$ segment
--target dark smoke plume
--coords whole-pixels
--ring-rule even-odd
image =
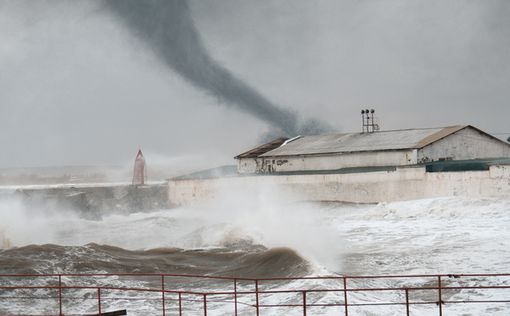
[[[326,124],[314,120],[300,124],[296,113],[290,111],[274,105],[262,95],[229,72],[209,55],[197,31],[186,0],[106,0],[107,7],[143,42],[166,64],[192,84],[206,91],[221,100],[228,105],[250,114],[268,123],[278,131],[271,134],[282,133],[289,137],[299,134],[319,133],[330,129]]]

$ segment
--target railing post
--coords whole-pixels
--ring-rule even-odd
[[[305,291],[302,292],[303,302],[303,315],[306,316],[307,314],[307,307],[306,296],[307,292]]]
[[[255,286],[256,302],[256,306],[255,304],[256,310],[256,315],[259,316],[259,286],[258,288],[259,282],[257,278],[255,281]]]
[[[438,275],[438,299],[439,315],[442,316],[442,290],[441,277],[442,276]]]
[[[347,292],[347,277],[344,276],[343,278],[344,292],[344,300],[345,316],[348,316],[348,309]]]
[[[405,289],[405,293],[406,307],[406,315],[409,316],[410,314],[409,297],[409,290],[407,289]]]
[[[182,316],[182,293],[180,292],[178,293],[179,307],[179,316]]]
[[[207,316],[207,294],[203,294],[203,298],[204,312],[204,316]]]
[[[58,277],[58,281],[59,297],[59,316],[63,316],[62,309],[62,283],[61,276],[59,273]]]
[[[165,306],[165,276],[163,275],[161,275],[161,279],[162,297],[162,315],[164,316],[166,315]]]
[[[233,315],[237,316],[238,312],[237,299],[237,280],[238,279],[234,278],[234,302],[235,314]]]
[[[98,306],[98,316],[101,316],[102,315],[101,306],[101,288],[97,288]]]

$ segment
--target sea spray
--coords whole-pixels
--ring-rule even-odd
[[[36,243],[47,238],[46,234],[18,240],[17,248],[0,251],[0,270],[6,273],[79,272],[192,272],[231,276],[240,273],[261,276],[318,274],[312,262],[303,259],[299,254],[320,261],[329,256],[337,261],[337,268],[328,269],[326,274],[365,275],[461,273],[506,273],[510,256],[509,248],[510,201],[502,199],[473,199],[456,197],[364,205],[340,204],[311,204],[298,202],[299,196],[286,197],[285,191],[274,191],[271,185],[265,190],[257,191],[228,188],[209,205],[181,208],[148,213],[119,214],[107,216],[98,222],[55,213],[37,221],[54,231],[54,241],[60,245],[22,245],[21,241]],[[300,282],[285,283],[284,288],[303,289],[323,287],[338,288],[339,283],[317,284]],[[380,296],[373,293],[353,293],[348,295],[352,303],[365,303],[380,300]],[[381,315],[394,315],[397,308],[367,307],[359,306],[359,312]],[[490,314],[491,305],[479,304],[474,311],[471,303],[463,309],[463,313]],[[263,303],[282,304],[291,301],[290,297],[266,296]],[[14,236],[30,231],[30,226],[7,227]],[[319,242],[325,246],[320,251],[329,252],[327,256],[311,252]],[[134,303],[129,306],[130,313],[142,315],[143,311]],[[426,307],[414,306],[415,311],[424,315]],[[381,286],[402,286],[398,283],[381,283]],[[318,239],[306,246],[305,239]],[[200,289],[203,284],[193,283],[194,289]],[[471,292],[471,297],[479,297],[479,292]],[[286,248],[273,248],[274,245],[286,245]],[[129,284],[135,288],[144,284]],[[318,302],[329,303],[321,297]],[[339,296],[332,295],[334,302]],[[9,214],[3,212],[2,219]],[[360,280],[359,287],[365,286]],[[11,307],[5,305],[6,312]]]
[[[317,271],[323,272],[325,267],[339,269],[341,260],[342,240],[336,239],[335,231],[321,219],[321,212],[317,211],[319,205],[303,201],[301,196],[289,188],[275,183],[263,186],[257,185],[256,178],[247,179],[241,178],[242,183],[235,184],[220,184],[213,199],[207,201],[207,204],[193,209],[201,218],[209,223],[227,223],[236,231],[237,237],[242,235],[246,238],[269,247],[289,247],[295,250],[313,264]],[[330,241],[335,240],[335,251],[332,251]],[[215,240],[212,235],[209,240]]]
[[[334,233],[320,221],[320,216],[313,210],[316,206],[297,202],[296,196],[272,186],[257,190],[253,188],[227,187],[222,188],[214,201],[206,205],[148,212],[125,214],[106,214],[99,220],[84,219],[71,209],[59,209],[43,203],[39,205],[30,204],[30,209],[17,199],[2,200],[0,207],[7,236],[15,246],[50,243],[69,246],[80,246],[91,242],[134,250],[144,250],[156,248],[202,249],[226,248],[235,251],[258,251],[262,249],[283,248],[291,249],[311,262],[313,267],[330,266],[339,267],[338,251],[331,252],[326,241],[334,239]]]

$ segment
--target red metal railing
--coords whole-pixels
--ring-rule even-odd
[[[394,308],[388,314],[411,315],[413,307],[419,315],[427,308],[427,312],[442,316],[447,307],[454,311],[454,306],[472,304],[488,304],[510,312],[510,274],[465,274],[358,276],[334,276],[287,278],[246,278],[168,274],[27,274],[23,275],[0,275],[0,314],[5,315],[79,315],[90,314],[101,315],[115,309],[127,309],[131,316],[142,306],[140,314],[153,315],[214,314],[224,315],[282,313],[280,309],[286,309],[285,314],[314,315],[333,310],[336,315],[354,315],[361,310],[369,308]]]

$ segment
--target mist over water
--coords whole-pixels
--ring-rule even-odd
[[[69,210],[29,209],[17,200],[3,198],[0,202],[0,229],[14,247],[0,251],[0,273],[167,273],[257,277],[321,275],[341,274],[352,275],[482,273],[505,273],[510,261],[508,224],[510,225],[510,201],[501,199],[441,198],[370,205],[358,205],[333,203],[325,204],[297,202],[299,198],[270,186],[260,191],[223,187],[216,199],[206,205],[128,214],[110,214],[99,220],[86,220]],[[319,284],[296,282],[285,283],[286,288],[310,288]],[[352,299],[364,302],[374,300],[367,294],[353,295]],[[394,315],[394,310],[378,309],[378,315]],[[291,298],[266,298],[274,303],[282,303]],[[133,314],[142,313],[138,304],[129,306]],[[197,281],[186,285],[197,289],[205,285]],[[320,283],[321,286],[335,287],[339,284]],[[486,313],[485,306],[480,306],[480,315]],[[336,299],[325,296],[317,300]],[[224,286],[219,283],[210,286]]]
[[[15,249],[4,254],[15,255],[17,250],[30,245],[54,244],[58,247],[76,247],[78,253],[108,252],[112,249],[86,245],[91,243],[123,249],[111,256],[150,256],[151,249],[175,249],[174,255],[187,256],[192,267],[198,259],[205,266],[210,252],[251,254],[256,257],[263,256],[272,249],[281,249],[270,253],[270,257],[291,263],[288,270],[277,269],[280,273],[293,275],[331,273],[363,274],[369,273],[451,273],[451,260],[458,261],[457,272],[505,271],[510,255],[506,250],[507,230],[503,228],[510,222],[510,203],[506,200],[449,198],[363,205],[323,204],[299,202],[299,197],[269,186],[258,190],[248,187],[243,189],[228,187],[221,188],[217,197],[206,205],[127,214],[116,213],[104,214],[100,220],[87,220],[71,209],[56,209],[46,205],[28,207],[18,199],[2,198],[0,204],[0,231]],[[63,263],[55,256],[51,268],[60,271],[66,267],[74,272],[77,266]],[[270,273],[272,265],[280,260],[259,261],[261,270]],[[218,263],[207,273],[217,273],[230,269]],[[0,270],[11,269],[10,265],[0,265]],[[35,248],[38,257],[44,248]],[[117,268],[124,272],[121,263]],[[172,271],[176,267],[167,266]]]
[[[38,207],[13,198],[3,199],[0,206],[0,217],[5,219],[0,225],[0,230],[12,246],[21,248],[8,253],[7,257],[33,251],[36,258],[49,249],[47,261],[54,264],[44,265],[52,271],[61,270],[64,266],[75,271],[80,271],[80,266],[62,262],[52,255],[55,251],[69,253],[69,249],[58,247],[79,247],[74,250],[78,254],[99,253],[93,257],[98,260],[112,249],[85,245],[91,243],[113,247],[119,247],[124,250],[107,256],[105,260],[122,254],[124,258],[148,256],[146,264],[148,270],[158,269],[179,272],[197,273],[194,266],[201,266],[204,273],[219,273],[233,270],[238,274],[279,275],[301,275],[309,273],[319,267],[328,266],[334,270],[338,270],[338,253],[328,251],[329,247],[324,241],[334,238],[334,231],[323,225],[320,216],[313,214],[315,206],[293,202],[292,198],[272,187],[257,191],[241,190],[229,187],[223,190],[216,200],[203,206],[187,207],[143,213],[122,214],[118,213],[104,214],[100,220],[90,220],[83,218],[84,214],[75,211],[42,204]],[[163,265],[153,264],[151,249],[176,249],[171,251],[164,251],[169,258],[180,257],[182,266]],[[121,271],[131,271],[127,259],[125,269],[121,265],[110,265],[106,271],[115,272],[114,266]],[[23,250],[27,245],[57,244],[48,249],[44,246]],[[230,254],[243,257],[229,265],[227,258]],[[216,262],[211,258],[225,256],[224,263]],[[0,269],[8,269],[8,261],[4,261]],[[84,260],[75,255],[71,255],[78,261]],[[99,270],[106,265],[97,263]],[[93,263],[87,267],[93,269]],[[28,263],[21,266],[32,266]]]

